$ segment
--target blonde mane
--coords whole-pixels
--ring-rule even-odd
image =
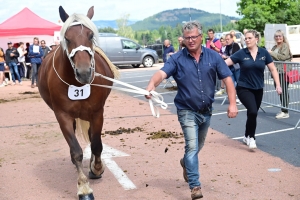
[[[92,31],[94,35],[93,40],[94,47],[95,46],[99,46],[99,36],[98,31],[94,23],[86,16],[82,14],[78,14],[74,13],[76,14],[71,15],[65,22],[61,29],[60,34],[62,41],[61,39],[61,44],[63,49],[66,50],[67,46],[65,38],[65,34],[66,32],[73,22],[78,22],[82,25],[80,26],[84,26]]]

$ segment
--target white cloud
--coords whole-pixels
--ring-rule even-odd
[[[23,8],[27,7],[39,16],[52,22],[56,22],[60,19],[58,11],[58,8],[61,4],[68,14],[79,13],[85,14],[91,6],[94,6],[95,12],[93,20],[113,20],[118,18],[125,14],[130,14],[129,19],[137,20],[141,20],[165,10],[180,8],[193,8],[202,10],[213,13],[220,13],[220,4],[221,6],[221,13],[230,16],[238,16],[236,12],[237,9],[236,4],[239,0],[229,0],[209,1],[199,0],[195,1],[189,0],[153,0],[149,1],[141,0],[111,0],[107,1],[103,0],[66,0],[62,1],[54,0],[47,1],[35,0],[21,0],[7,1],[1,0],[0,3],[5,6],[2,7],[0,13],[0,23],[22,10]]]

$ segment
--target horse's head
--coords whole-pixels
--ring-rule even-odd
[[[87,13],[87,16],[79,14],[73,14],[70,17],[60,5],[59,10],[61,19],[64,23],[60,33],[62,40],[61,44],[67,55],[74,70],[75,77],[80,83],[85,84],[90,84],[93,80],[95,67],[94,54],[94,46],[97,46],[98,42],[98,31],[91,19],[94,14],[94,10],[92,6]]]

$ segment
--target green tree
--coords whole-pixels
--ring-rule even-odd
[[[239,30],[243,30],[244,28],[249,29],[254,29],[262,33],[264,29],[266,23],[286,24],[289,25],[298,24],[300,23],[299,4],[299,0],[241,0],[237,4],[238,9],[237,13],[244,17],[238,22]]]
[[[134,32],[130,26],[128,26],[128,19],[130,15],[129,14],[125,14],[120,18],[116,20],[118,28],[117,32],[118,34],[118,35],[132,39],[134,39],[135,34],[134,33]]]
[[[106,27],[104,28],[100,28],[97,30],[101,33],[117,33],[117,31],[110,27]]]

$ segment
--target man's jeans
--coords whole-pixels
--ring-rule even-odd
[[[211,116],[213,111],[211,110],[204,113],[200,113],[190,110],[177,110],[178,119],[182,128],[184,134],[185,142],[185,148],[184,163],[186,168],[188,179],[190,190],[197,186],[201,186],[199,179],[200,176],[199,171],[199,167],[198,154],[204,145],[204,143],[210,123]]]
[[[15,74],[16,76],[16,77],[19,82],[20,83],[21,83],[21,79],[18,71],[18,67],[16,63],[12,62],[9,62],[8,65],[9,66],[12,78],[12,80],[15,84]]]

